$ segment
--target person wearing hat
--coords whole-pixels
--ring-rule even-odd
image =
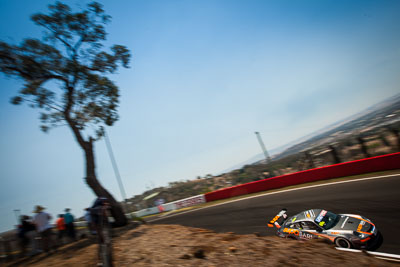
[[[43,250],[47,253],[52,245],[51,237],[52,235],[52,227],[50,223],[51,218],[52,218],[50,214],[44,212],[45,208],[39,205],[36,205],[34,210],[33,213],[37,213],[36,214],[33,219],[33,223],[36,225],[36,229],[40,236],[41,237]]]
[[[64,220],[66,228],[66,232],[69,237],[73,240],[77,239],[76,238],[74,223],[74,216],[70,213],[70,209],[68,208],[66,208],[65,211],[66,212],[64,215]]]

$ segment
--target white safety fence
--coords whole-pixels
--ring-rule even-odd
[[[154,214],[159,213],[160,211],[158,207],[153,207],[151,208],[143,209],[139,211],[131,213],[133,214],[133,215],[137,217],[141,217]]]
[[[141,217],[149,215],[151,215],[163,212],[176,210],[193,206],[206,202],[205,196],[202,194],[203,195],[199,195],[175,201],[168,203],[163,204],[157,207],[147,208],[149,209],[143,209],[139,211],[131,213],[133,215],[137,217]]]

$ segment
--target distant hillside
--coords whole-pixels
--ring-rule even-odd
[[[281,158],[289,155],[297,153],[325,139],[331,135],[335,135],[335,133],[342,132],[349,134],[354,131],[360,130],[364,128],[383,123],[389,123],[390,121],[399,120],[399,114],[395,112],[400,109],[400,93],[383,101],[373,105],[364,110],[344,119],[338,121],[310,134],[306,135],[280,147],[268,151],[272,158],[275,159]],[[265,160],[263,153],[260,153],[247,160],[229,168],[220,173],[228,172],[242,167],[245,165],[253,164],[261,162]],[[394,113],[398,115],[394,117],[384,118],[387,116]],[[375,120],[368,123],[368,121],[373,119]],[[328,142],[331,140],[326,140],[324,141]]]
[[[264,157],[261,153],[215,176],[209,175],[191,180],[172,182],[165,187],[154,188],[143,193],[132,197],[128,201],[130,210],[136,210],[154,206],[160,200],[169,202],[227,187],[313,168],[325,166],[332,164],[392,153],[400,151],[400,94],[399,94],[352,116],[292,142],[269,152],[273,157],[271,163],[265,163]]]

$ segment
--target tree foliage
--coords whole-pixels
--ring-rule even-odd
[[[119,91],[117,86],[108,76],[116,72],[119,66],[127,68],[130,58],[130,52],[125,46],[117,45],[112,46],[108,51],[104,50],[102,44],[106,39],[106,32],[104,26],[110,21],[111,17],[106,15],[101,4],[94,2],[88,4],[86,9],[78,12],[73,12],[70,7],[58,1],[53,5],[49,5],[49,14],[34,14],[31,18],[34,23],[44,28],[45,34],[41,40],[32,38],[23,40],[19,46],[0,41],[0,71],[9,76],[18,78],[23,80],[24,84],[16,96],[12,98],[11,102],[16,105],[27,101],[31,107],[41,109],[41,129],[45,131],[58,126],[67,124],[72,131],[78,143],[84,152],[86,163],[86,173],[85,180],[97,196],[106,197],[112,206],[111,212],[115,220],[116,225],[126,225],[126,218],[121,207],[111,194],[98,182],[95,170],[94,149],[93,142],[104,136],[104,125],[111,126],[118,118],[117,110],[119,99]]]
[[[111,17],[106,15],[101,5],[95,2],[90,3],[85,10],[74,13],[70,7],[58,1],[53,5],[49,5],[50,14],[33,14],[31,20],[46,30],[42,40],[34,39],[24,39],[19,46],[0,41],[0,70],[7,75],[23,79],[24,85],[17,95],[10,101],[14,104],[19,104],[25,101],[29,102],[32,107],[41,109],[41,127],[43,131],[67,123],[81,132],[89,128],[95,130],[96,138],[103,135],[103,125],[111,126],[118,118],[117,110],[119,99],[119,91],[117,85],[106,75],[115,73],[119,66],[128,67],[130,56],[129,50],[125,46],[117,45],[112,46],[107,53],[103,49],[102,42],[106,40],[105,24],[109,22]]]

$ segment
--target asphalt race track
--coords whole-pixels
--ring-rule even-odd
[[[176,224],[209,229],[218,232],[234,232],[238,234],[251,234],[257,232],[263,235],[274,235],[275,230],[267,227],[267,222],[273,218],[282,208],[288,208],[288,216],[312,208],[322,208],[336,213],[351,214],[360,214],[372,220],[383,235],[383,245],[376,251],[389,253],[400,254],[400,175],[390,177],[330,185],[256,197],[192,211],[150,221],[159,224]]]

